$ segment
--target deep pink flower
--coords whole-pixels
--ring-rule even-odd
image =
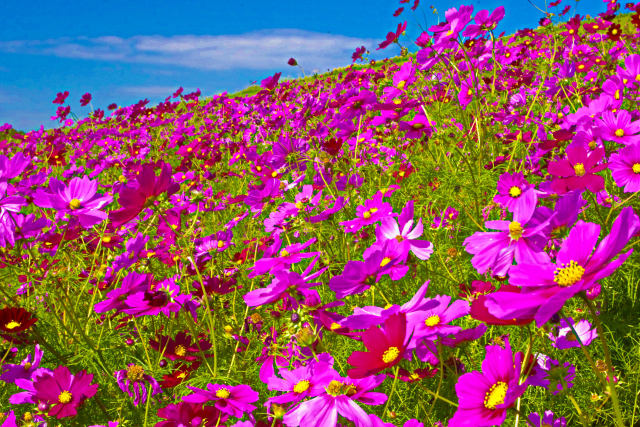
[[[393,43],[397,42],[401,34],[405,31],[407,26],[407,21],[401,24],[399,23],[395,32],[388,32],[385,41],[381,42],[376,50],[384,49]]]
[[[352,233],[359,231],[363,227],[373,224],[384,218],[397,216],[398,215],[392,212],[392,207],[389,203],[383,202],[383,195],[381,192],[377,192],[372,199],[369,199],[365,201],[364,205],[361,205],[356,208],[356,218],[351,220],[341,222],[340,225],[345,226],[345,232]]]
[[[76,415],[78,407],[87,399],[93,396],[97,392],[98,384],[90,384],[94,376],[83,370],[73,376],[66,366],[60,366],[53,371],[52,375],[48,376],[39,377],[34,381],[35,397],[40,401],[46,402],[51,406],[48,411],[48,417],[54,416],[59,419]]]
[[[112,196],[103,196],[97,193],[98,181],[89,179],[86,175],[81,178],[75,177],[71,179],[68,186],[54,178],[50,178],[49,189],[49,193],[42,189],[38,189],[34,195],[34,204],[41,207],[55,209],[59,215],[66,213],[73,217],[77,218],[82,226],[87,228],[99,223],[107,218],[107,213],[99,209],[112,201]]]
[[[488,295],[485,304],[491,314],[502,319],[535,318],[537,326],[540,327],[562,308],[566,301],[579,292],[588,290],[598,281],[608,276],[629,257],[633,249],[618,255],[631,238],[640,228],[640,220],[631,207],[624,207],[613,224],[610,233],[603,239],[594,251],[600,232],[600,225],[582,221],[578,221],[565,240],[557,254],[555,263],[548,262],[520,263],[509,270],[510,284],[522,287],[522,293],[506,292],[498,292]]]
[[[604,177],[595,174],[607,167],[606,163],[597,164],[604,158],[604,148],[598,147],[591,151],[583,144],[579,143],[573,143],[566,148],[567,158],[548,163],[548,172],[552,175],[556,177],[551,183],[551,189],[560,195],[572,190],[580,190],[587,189],[594,193],[604,189]]]
[[[179,187],[172,179],[172,168],[169,164],[162,162],[160,175],[156,177],[153,164],[144,164],[138,176],[137,174],[136,180],[128,183],[120,189],[118,201],[122,209],[110,212],[109,217],[115,228],[135,218],[146,206],[150,204],[161,194],[165,192],[170,195],[178,191]]]
[[[609,110],[602,113],[602,118],[598,120],[598,132],[601,138],[608,141],[613,141],[620,144],[629,145],[640,142],[640,120],[633,121],[629,112],[625,110],[618,110],[615,114]]]
[[[127,368],[117,371],[114,375],[121,390],[134,398],[133,404],[137,407],[140,403],[144,403],[149,397],[147,382],[151,387],[151,396],[154,396],[162,391],[157,381],[153,376],[146,374],[141,366],[134,364],[128,364]]]
[[[527,387],[527,383],[519,384],[522,361],[522,353],[513,354],[508,339],[505,339],[505,346],[493,345],[486,347],[486,355],[482,365],[482,373],[476,371],[467,373],[461,376],[455,386],[459,401],[458,408],[452,419],[448,423],[448,427],[458,427],[467,426],[471,427],[501,425],[505,419],[507,411],[524,392]]]
[[[228,415],[221,413],[217,408],[210,406],[204,406],[201,404],[182,402],[175,404],[171,404],[163,408],[158,409],[157,416],[166,420],[155,423],[155,427],[179,427],[192,426],[211,427],[224,426]]]
[[[222,412],[241,418],[245,412],[250,413],[257,408],[250,404],[257,401],[259,396],[257,392],[252,390],[250,386],[242,384],[236,386],[232,386],[221,384],[215,384],[209,383],[205,390],[189,386],[186,387],[196,393],[182,397],[184,402],[195,403],[205,403],[211,401],[215,401],[215,407]]]
[[[640,143],[635,143],[621,149],[610,156],[608,168],[612,171],[612,176],[616,184],[620,187],[624,187],[624,192],[635,192],[640,191]]]

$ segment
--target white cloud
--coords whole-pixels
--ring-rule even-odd
[[[43,40],[20,40],[0,42],[0,51],[12,53],[43,55],[78,59],[181,66],[188,68],[208,70],[257,69],[269,69],[285,67],[288,58],[293,57],[308,70],[333,68],[351,63],[351,54],[357,47],[364,45],[373,51],[376,45],[375,40],[289,29],[277,30],[267,30],[235,35],[187,35],[165,36],[155,35],[124,38],[114,36],[63,38]]]

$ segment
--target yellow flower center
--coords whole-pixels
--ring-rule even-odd
[[[134,381],[138,381],[142,380],[144,374],[144,370],[141,366],[137,365],[132,365],[127,368],[127,378]]]
[[[230,394],[230,392],[225,388],[221,388],[217,390],[215,394],[216,396],[217,397],[221,399],[225,399],[229,398]]]
[[[74,210],[80,208],[81,206],[81,202],[79,199],[73,198],[69,203],[69,207]]]
[[[65,390],[60,393],[58,399],[59,403],[65,404],[70,402],[72,399],[72,394],[68,391]]]
[[[640,163],[634,163],[632,167],[632,171],[637,174],[640,174]]]
[[[571,260],[569,264],[557,269],[554,274],[554,280],[559,286],[566,287],[571,286],[581,280],[585,272],[585,268],[581,266],[575,261]]]
[[[509,195],[514,198],[518,197],[522,194],[522,190],[518,187],[516,186],[512,186],[509,190]]]
[[[514,240],[519,240],[522,236],[523,231],[522,227],[520,223],[516,221],[512,221],[509,225],[509,234],[511,239]]]
[[[403,89],[405,86],[406,82],[403,80],[399,82],[397,86],[398,89]]]
[[[21,326],[21,323],[13,320],[4,325],[6,329],[11,330],[17,327]]]
[[[397,359],[400,353],[399,349],[394,346],[389,348],[383,353],[382,358],[383,362],[386,363],[390,363]]]
[[[32,367],[32,364],[28,362],[24,362],[26,363],[23,366],[24,370],[27,371]]]
[[[225,243],[224,241],[218,240],[217,245],[218,248],[222,248],[223,247]]]
[[[499,381],[493,385],[492,385],[488,392],[486,393],[484,401],[484,405],[487,409],[494,410],[497,405],[503,404],[505,400],[508,387],[507,383]]]
[[[381,260],[380,267],[384,267],[385,266],[390,262],[391,262],[391,258],[389,257],[385,257]]]
[[[340,382],[336,380],[332,380],[329,384],[326,389],[327,393],[333,396],[337,396],[343,394],[342,392],[343,384]]]
[[[573,166],[576,176],[584,176],[586,173],[586,171],[583,163],[577,163]]]
[[[281,258],[282,257],[286,257],[290,255],[290,253],[286,250],[283,249],[280,253]]]
[[[333,330],[340,329],[341,327],[338,323],[334,322],[332,322],[331,326],[330,324],[330,329]]]
[[[623,137],[625,134],[624,130],[620,128],[615,131],[615,135],[618,137]]]
[[[416,130],[417,130],[421,129],[425,127],[425,125],[421,123],[416,123],[412,125],[412,128]]]
[[[111,236],[105,236],[100,240],[104,243],[110,243],[112,239]]]
[[[293,391],[296,393],[302,393],[307,390],[308,390],[310,386],[310,382],[307,380],[301,380],[294,386]]]
[[[177,345],[175,349],[175,354],[182,357],[182,356],[186,355],[187,351],[185,347],[181,345]]]
[[[432,315],[425,320],[425,325],[428,327],[432,327],[437,325],[440,323],[440,319],[438,315]]]
[[[619,89],[615,91],[614,96],[615,99],[618,100],[620,99],[620,91]]]

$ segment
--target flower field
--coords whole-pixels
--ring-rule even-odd
[[[628,426],[640,424],[640,303],[637,245],[640,240],[640,5],[609,0],[598,17],[575,16],[557,0],[537,29],[522,29],[511,35],[497,34],[505,9],[475,10],[470,5],[448,10],[444,21],[419,35],[417,53],[370,63],[364,46],[353,52],[354,65],[301,79],[281,81],[279,72],[242,94],[207,97],[179,89],[155,107],[145,100],[127,107],[112,105],[83,119],[74,116],[67,92],[57,93],[57,129],[17,132],[8,124],[0,128],[0,187],[0,426],[406,426]],[[406,21],[380,43],[379,49],[402,42]],[[79,102],[87,106],[92,96],[86,93]]]

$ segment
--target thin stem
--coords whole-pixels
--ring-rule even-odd
[[[388,398],[383,411],[383,416],[386,416],[387,412],[387,410],[392,399],[396,387],[398,376],[399,378],[399,365],[394,366],[394,379],[392,384],[392,388],[389,394],[389,398]]]
[[[614,409],[616,426],[620,427],[624,427],[624,423],[616,388],[613,379],[614,375],[610,351],[605,336],[605,331],[593,304],[586,296],[585,292],[581,292],[580,295],[585,302],[594,320],[603,349],[605,354],[605,358],[607,369],[608,390],[610,394]]]

